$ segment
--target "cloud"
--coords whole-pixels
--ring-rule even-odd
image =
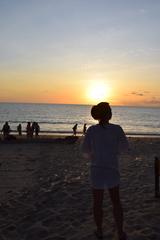
[[[144,93],[132,92],[131,91],[131,95],[142,96],[144,96]]]
[[[160,105],[160,98],[154,97],[152,97],[152,99],[146,102],[149,104]]]

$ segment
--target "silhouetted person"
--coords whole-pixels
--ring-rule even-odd
[[[17,127],[17,131],[20,137],[22,134],[22,125],[20,123]]]
[[[77,132],[77,128],[78,124],[75,124],[73,128],[72,127],[73,131],[73,135],[76,136]]]
[[[31,127],[32,129],[32,134],[33,136],[36,128],[36,122],[33,122]]]
[[[83,135],[87,134],[86,133],[87,128],[86,125],[88,124],[84,124],[83,129]]]
[[[36,122],[35,125],[35,136],[39,136],[40,128],[39,124]]]
[[[90,178],[92,187],[93,205],[93,213],[95,222],[97,228],[95,232],[97,238],[102,239],[103,237],[103,206],[104,190],[108,189],[113,208],[113,214],[115,221],[118,236],[117,240],[128,240],[123,228],[123,211],[119,193],[120,177],[119,169],[118,158],[119,153],[125,150],[128,150],[128,142],[124,132],[120,125],[112,124],[109,122],[112,117],[112,111],[110,105],[106,102],[102,102],[97,105],[92,107],[91,111],[91,115],[94,119],[98,121],[98,124],[89,127],[86,133],[83,144],[82,148],[84,156],[88,158],[91,162],[90,166]]]
[[[33,134],[32,127],[30,122],[28,122],[27,125],[26,130],[27,136],[28,138],[32,138]]]
[[[5,122],[5,123],[2,128],[2,131],[4,139],[7,139],[9,135],[11,130],[9,125],[8,122]]]

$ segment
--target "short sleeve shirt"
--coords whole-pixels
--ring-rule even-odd
[[[82,147],[82,151],[90,156],[92,165],[97,166],[106,167],[112,165],[117,164],[117,157],[119,153],[128,148],[128,142],[123,130],[119,125],[111,124],[107,124],[103,126],[102,126],[98,124],[88,128]]]
[[[113,176],[118,176],[119,174],[118,157],[119,153],[128,148],[128,143],[127,139],[123,130],[119,125],[111,124],[110,123],[103,126],[99,124],[89,127],[88,129],[82,145],[82,151],[83,153],[88,155],[91,161],[91,166],[92,168],[101,169],[101,173],[98,173],[100,175],[105,169],[105,173],[101,175],[108,175],[108,180],[107,178],[108,185],[113,185],[114,179],[112,181],[112,178],[117,178]],[[97,174],[97,170],[96,170],[96,174],[94,170],[94,174],[95,176]],[[103,185],[102,182],[101,185]],[[118,179],[117,182],[119,181]]]

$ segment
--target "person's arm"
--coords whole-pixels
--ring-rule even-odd
[[[127,152],[129,149],[129,145],[128,140],[121,126],[119,126],[118,133],[118,138],[119,146],[119,150],[120,154],[122,152]]]
[[[87,132],[86,133],[83,141],[81,146],[81,150],[84,157],[85,158],[90,158],[91,152],[91,128],[88,128]]]

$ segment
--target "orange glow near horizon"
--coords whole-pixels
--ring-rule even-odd
[[[101,101],[108,101],[111,105],[146,106],[160,106],[159,97],[159,83],[157,80],[157,84],[153,85],[151,81],[145,81],[145,78],[139,78],[131,75],[129,80],[129,74],[125,75],[115,74],[99,74],[93,73],[87,74],[84,72],[64,72],[60,71],[58,72],[29,72],[13,73],[1,72],[1,78],[3,81],[0,80],[1,85],[0,98],[0,102],[46,103],[69,104],[95,104]],[[135,84],[134,79],[138,79]],[[92,77],[96,75],[96,79]]]
[[[91,105],[103,101],[109,102],[111,105],[132,106],[160,107],[160,82],[159,78],[160,74],[160,46],[159,42],[160,36],[159,26],[160,22],[160,1],[116,1],[100,1],[80,1],[71,0],[69,1],[1,1],[0,8],[1,19],[0,60],[0,102],[67,104],[82,104]]]

